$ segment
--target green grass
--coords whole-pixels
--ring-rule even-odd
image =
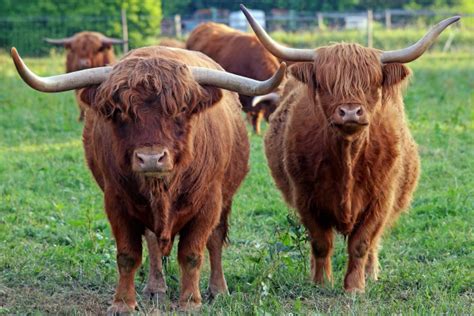
[[[343,239],[338,236],[333,261],[335,280],[334,287],[321,288],[309,282],[309,250],[304,231],[284,204],[270,177],[264,156],[261,137],[251,136],[251,171],[235,199],[230,230],[231,245],[224,252],[224,267],[231,294],[202,305],[204,314],[300,314],[474,314],[474,308],[474,88],[474,65],[470,53],[427,55],[410,65],[415,74],[405,96],[406,106],[411,128],[419,145],[422,158],[422,176],[411,209],[384,238],[381,256],[382,273],[379,282],[368,282],[365,294],[354,296],[343,293],[342,283],[347,257]],[[0,314],[104,313],[112,297],[117,277],[114,244],[103,210],[102,196],[84,162],[81,140],[82,125],[76,122],[78,111],[72,93],[45,94],[34,91],[21,82],[7,56],[0,54]],[[40,75],[63,72],[62,55],[51,58],[26,60]],[[169,297],[175,302],[178,294],[178,267],[174,251],[166,266]],[[137,292],[141,291],[146,280],[146,269],[142,267],[136,278]],[[206,290],[209,268],[206,262],[201,279],[201,291]],[[143,311],[149,311],[151,304],[139,296],[139,304]]]

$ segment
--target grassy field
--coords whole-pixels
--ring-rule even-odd
[[[365,295],[352,295],[343,293],[342,283],[347,257],[343,239],[338,236],[333,260],[335,287],[321,288],[309,282],[309,248],[304,231],[284,204],[270,177],[263,152],[261,137],[251,136],[251,170],[236,198],[231,219],[230,245],[224,252],[224,267],[231,294],[203,305],[203,314],[236,314],[240,315],[299,314],[474,314],[474,63],[469,53],[427,55],[410,65],[415,73],[405,99],[410,125],[419,146],[422,158],[422,177],[411,209],[384,238],[381,256],[382,273],[379,282],[368,282]],[[113,295],[116,280],[115,247],[103,209],[101,193],[92,178],[84,162],[81,135],[82,126],[76,120],[78,113],[72,93],[44,94],[32,90],[20,81],[7,55],[0,56],[0,314],[104,313]],[[63,55],[44,59],[26,59],[32,69],[43,75],[63,72]],[[178,268],[175,251],[165,265],[171,301],[176,301],[178,293]],[[137,293],[144,287],[147,269],[142,267],[136,278]],[[209,268],[206,262],[201,279],[201,291],[206,290]],[[151,311],[152,304],[139,296],[141,312]]]

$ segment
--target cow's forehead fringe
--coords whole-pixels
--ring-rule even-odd
[[[123,60],[115,66],[108,80],[101,85],[96,98],[97,107],[114,107],[127,114],[134,116],[139,116],[137,109],[145,103],[159,107],[160,112],[170,116],[174,116],[181,112],[183,107],[194,107],[201,98],[201,89],[198,83],[195,81],[186,65],[175,60],[165,58],[153,57],[130,57]]]
[[[332,94],[344,98],[359,98],[361,93],[369,91],[375,86],[380,86],[383,78],[382,70],[382,66],[379,59],[380,53],[378,50],[363,47],[357,44],[347,44],[343,43],[319,48],[317,51],[317,56],[315,60],[315,74],[318,85]]]

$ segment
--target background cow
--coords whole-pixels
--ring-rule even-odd
[[[159,46],[173,47],[176,48],[186,48],[186,46],[185,42],[183,42],[177,39],[165,37],[164,37],[159,40]]]
[[[162,255],[169,255],[175,236],[179,233],[178,258],[181,270],[181,291],[179,301],[181,308],[188,309],[201,305],[199,278],[205,244],[210,254],[211,272],[209,289],[212,296],[228,291],[221,264],[222,246],[227,233],[227,219],[230,212],[233,196],[248,171],[249,145],[237,95],[219,88],[224,88],[251,95],[268,93],[281,82],[285,71],[284,65],[275,76],[263,83],[223,72],[220,66],[202,53],[163,47],[151,47],[134,50],[112,68],[106,67],[44,79],[33,76],[12,48],[12,55],[18,70],[24,80],[37,90],[48,92],[63,91],[86,87],[80,97],[90,108],[85,120],[83,139],[87,163],[104,194],[105,208],[117,245],[117,262],[120,276],[110,313],[127,312],[136,308],[134,275],[141,262],[142,243],[141,238],[147,227],[157,235],[154,246]],[[162,273],[155,278],[163,278]]]
[[[264,80],[272,75],[278,67],[279,61],[262,46],[255,35],[247,34],[236,30],[222,24],[208,22],[200,25],[192,31],[186,43],[186,48],[192,50],[200,51],[209,56],[222,66],[226,71],[243,76],[259,80]],[[262,96],[255,97],[239,94],[244,112],[248,113],[254,130],[259,135],[262,117],[268,119],[278,105],[279,95],[276,90],[275,92]]]
[[[325,278],[332,282],[331,257],[333,249],[333,230],[338,231],[348,238],[349,263],[343,286],[348,291],[365,291],[365,275],[377,280],[378,270],[378,251],[379,241],[385,227],[396,219],[409,205],[419,177],[419,157],[416,146],[406,122],[401,88],[411,72],[404,64],[418,58],[447,26],[460,19],[455,17],[443,21],[415,45],[403,50],[384,52],[354,44],[337,44],[316,49],[295,49],[284,47],[273,41],[255,21],[246,9],[241,6],[252,27],[266,47],[280,58],[302,62],[289,67],[293,78],[287,82],[291,86],[270,122],[270,127],[265,139],[265,151],[273,177],[288,204],[297,210],[309,234],[312,252],[311,263],[312,278],[317,283],[323,284]]]
[[[122,44],[125,42],[120,39],[110,38],[98,32],[93,32],[85,31],[77,33],[71,37],[60,39],[45,39],[45,41],[51,44],[65,47],[67,52],[66,61],[66,72],[71,72],[89,68],[100,67],[115,63],[115,57],[112,45],[117,44]],[[82,121],[84,118],[84,112],[87,106],[79,99],[79,90],[75,90],[76,99],[80,110],[80,114],[77,120]]]

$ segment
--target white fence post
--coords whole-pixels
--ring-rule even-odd
[[[385,23],[386,29],[391,29],[391,13],[389,9],[386,9],[385,12]]]
[[[127,23],[126,10],[122,8],[121,13],[122,32],[122,37],[124,41],[123,46],[123,52],[124,54],[128,52],[129,48],[128,39],[128,27]]]
[[[182,36],[181,18],[182,17],[178,14],[174,16],[175,31],[175,35],[177,38],[181,38]]]
[[[372,46],[373,48],[373,12],[370,8],[367,12],[367,47],[371,48]]]
[[[318,28],[319,30],[323,30],[325,28],[324,23],[323,17],[323,13],[319,12],[317,14],[317,18]]]

